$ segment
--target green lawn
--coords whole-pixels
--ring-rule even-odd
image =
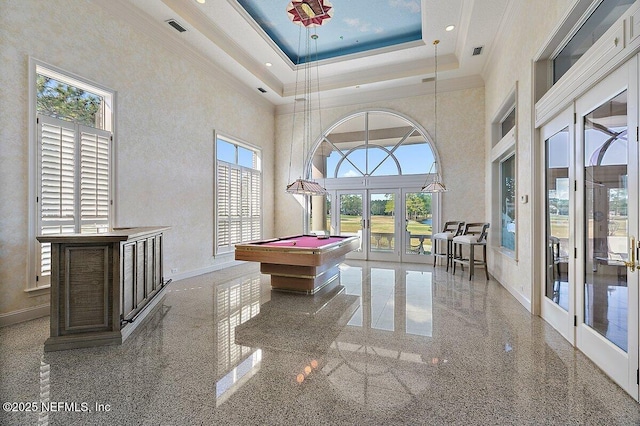
[[[394,216],[371,216],[371,222],[372,232],[383,233],[394,233]],[[353,216],[341,215],[340,226],[341,231],[347,233],[356,233],[361,227],[361,216]],[[412,234],[426,234],[430,235],[432,231],[432,226],[420,223],[416,221],[410,220],[409,221],[407,228]]]
[[[394,216],[371,216],[371,232],[374,234],[394,233]],[[432,232],[432,226],[421,223],[413,220],[409,220],[407,228],[411,235],[429,235],[423,241],[423,246],[426,252],[430,252],[431,248],[431,241],[430,236]],[[355,216],[341,215],[340,222],[340,228],[342,233],[355,233],[361,229],[361,216]],[[381,248],[388,247],[388,241],[383,238],[377,242]],[[415,249],[419,244],[419,238],[411,238],[411,246]],[[375,237],[372,237],[372,244],[376,244]]]
[[[551,231],[551,235],[555,236],[561,239],[569,239],[569,218],[565,215],[550,215]],[[627,217],[623,218],[616,218],[609,221],[608,229],[612,236],[623,236],[627,235]],[[589,220],[589,229],[592,229],[593,225],[593,220]]]

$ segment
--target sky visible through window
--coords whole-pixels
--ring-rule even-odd
[[[434,160],[432,151],[427,143],[418,144],[402,145],[393,152],[392,156],[387,158],[388,152],[374,146],[367,150],[363,148],[341,153],[334,150],[327,159],[327,177],[354,177],[372,173],[373,176],[391,176],[400,174],[397,164],[392,157],[395,157],[400,165],[402,175],[423,174],[428,173]],[[348,158],[342,161],[337,175],[335,174],[336,168],[342,159],[345,154]],[[394,146],[386,146],[387,150],[391,151]],[[369,162],[367,171],[366,159],[367,154]]]
[[[239,146],[219,138],[216,139],[216,158],[219,160],[249,168],[259,170],[260,168],[257,159],[257,153],[250,149]]]

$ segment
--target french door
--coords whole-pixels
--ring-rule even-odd
[[[541,316],[570,342],[575,343],[574,323],[575,309],[575,220],[575,168],[573,116],[573,106],[559,115],[541,130],[541,145],[544,168],[543,177],[544,197],[543,195],[545,224],[544,243],[545,250],[543,257],[545,267],[542,275],[544,280],[541,298]]]
[[[541,287],[541,315],[555,328],[637,400],[639,395],[638,348],[639,295],[638,288],[639,223],[638,180],[639,161],[638,150],[638,66],[636,57],[615,71],[575,101],[573,105],[541,129],[541,145],[544,168],[543,189],[545,226],[544,241],[545,252],[543,256],[545,285]]]
[[[338,210],[332,217],[336,218],[336,229],[339,235],[351,236],[356,235],[360,236],[361,247],[350,254],[349,258],[386,261],[400,261],[400,254],[399,245],[401,237],[398,231],[399,227],[396,203],[398,199],[398,191],[391,189],[380,190],[336,191],[336,206]]]
[[[628,132],[629,128],[637,129],[638,121],[637,59],[634,59],[611,74],[576,102],[576,139],[577,211],[576,218],[577,254],[580,261],[576,266],[576,324],[576,345],[615,381],[637,399],[638,395],[637,371],[638,367],[638,273],[631,263],[637,254],[638,221],[638,152],[636,132]]]
[[[439,227],[438,221],[431,212],[436,210],[437,197],[422,193],[417,189],[394,188],[378,188],[353,190],[345,189],[331,191],[329,196],[331,231],[336,234],[346,236],[360,235],[361,247],[357,250],[352,252],[346,257],[354,259],[422,263],[431,262],[431,238],[433,226]]]

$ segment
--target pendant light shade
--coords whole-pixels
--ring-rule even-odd
[[[437,161],[434,161],[429,171],[429,175],[431,175],[435,168],[435,174],[432,179],[431,182],[427,183],[422,187],[421,192],[432,193],[447,192],[448,190],[441,180],[440,175],[438,171],[437,165]]]
[[[299,178],[290,184],[286,188],[286,192],[291,194],[310,195],[325,195],[329,192],[323,187],[317,183],[312,181]]]

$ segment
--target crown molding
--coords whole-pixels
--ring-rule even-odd
[[[228,2],[260,36],[278,55],[283,61],[292,71],[295,70],[295,64],[266,33],[263,29],[243,7],[239,4],[237,0],[227,0]]]
[[[494,63],[494,58],[502,46],[498,46],[499,40],[505,40],[508,33],[515,21],[516,13],[521,8],[521,2],[517,6],[513,0],[508,0],[506,8],[499,25],[496,33],[493,39],[495,41],[490,44],[488,53],[480,74],[486,79],[490,69],[490,65]]]
[[[178,36],[173,34],[138,8],[125,0],[112,0],[108,1],[96,0],[89,0],[94,4],[98,5],[115,17],[129,24],[143,34],[149,37],[157,44],[162,46],[172,53],[188,61],[216,79],[227,84],[241,95],[256,103],[274,109],[273,103],[254,91],[215,62],[193,49]]]
[[[458,58],[462,58],[464,56],[465,42],[467,38],[472,17],[472,14],[475,0],[464,0],[462,6],[462,7],[459,25],[459,29],[456,33],[455,53]]]
[[[422,96],[432,94],[436,91],[433,82],[428,82],[372,91],[364,91],[358,94],[343,95],[331,97],[332,96],[323,96],[321,99],[321,107],[322,109],[377,102],[388,101],[396,99],[404,99],[417,96]],[[438,81],[438,94],[476,88],[483,88],[485,84],[484,81],[480,75],[475,75]],[[293,113],[293,102],[276,106],[275,111],[275,115],[284,115]]]
[[[281,82],[272,75],[268,73],[264,73],[264,64],[257,61],[250,55],[241,46],[228,36],[198,8],[194,2],[186,2],[183,0],[162,0],[162,2],[175,12],[179,16],[221,49],[235,61],[261,81],[277,94],[281,94],[283,89]]]
[[[324,91],[354,87],[358,85],[362,85],[412,77],[421,78],[426,75],[435,73],[435,58],[430,58],[426,60],[422,59],[380,67],[370,68],[349,73],[344,73],[328,77],[320,77],[320,92]],[[449,71],[459,69],[459,64],[455,55],[452,54],[439,58],[439,71]],[[284,85],[283,97],[296,96],[296,85],[293,83]],[[312,87],[310,92],[316,92],[318,87]]]

